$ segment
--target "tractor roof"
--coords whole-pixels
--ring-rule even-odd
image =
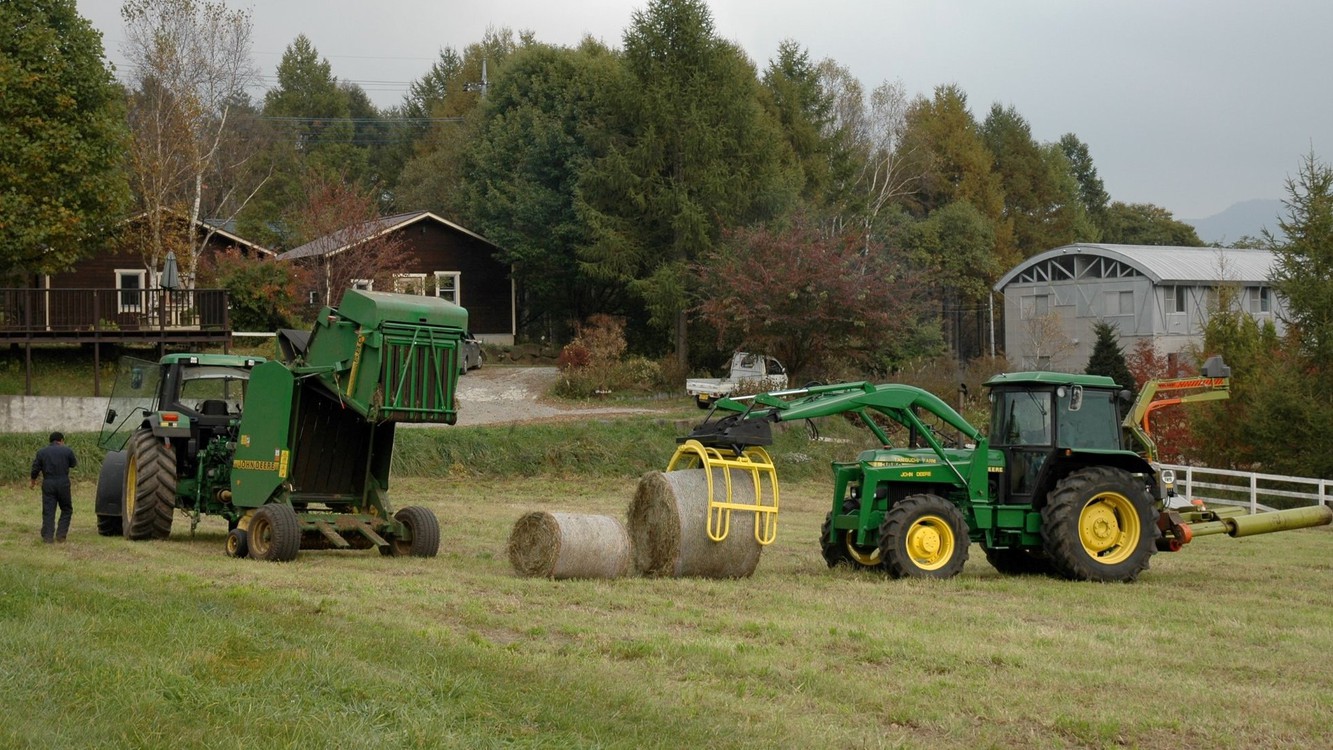
[[[1115,389],[1122,387],[1111,378],[1106,376],[1042,371],[1029,371],[1027,372],[1003,373],[995,376],[984,383],[985,387],[993,388],[998,386],[1021,385],[1077,385],[1094,388]]]
[[[174,353],[163,356],[160,361],[161,365],[182,364],[193,364],[214,366],[253,367],[266,361],[264,357],[248,355],[209,354],[202,353]]]

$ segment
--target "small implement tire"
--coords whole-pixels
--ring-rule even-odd
[[[233,528],[229,532],[226,538],[225,545],[225,552],[228,557],[235,558],[243,558],[247,557],[249,552],[248,535],[245,530],[238,528]]]
[[[879,547],[885,569],[892,578],[951,578],[961,571],[968,557],[970,542],[966,523],[958,508],[945,499],[935,495],[924,494],[908,496],[889,509],[881,525]]]
[[[1080,469],[1061,479],[1048,495],[1046,504],[1042,509],[1042,529],[1047,555],[1056,572],[1067,579],[1109,582],[1131,582],[1149,566],[1151,556],[1156,552],[1155,537],[1157,530],[1150,498],[1143,485],[1126,472],[1115,468],[1102,466]]]
[[[248,540],[249,553],[252,558],[273,562],[284,562],[294,560],[299,550],[301,533],[295,510],[287,503],[269,503],[256,510],[249,523]]]
[[[408,506],[399,510],[393,517],[407,528],[410,538],[406,540],[398,538],[390,539],[389,554],[395,556],[434,557],[438,552],[440,537],[438,520],[435,515],[425,508],[418,506]]]
[[[834,568],[840,564],[851,562],[844,545],[837,541],[829,542],[829,535],[832,523],[832,512],[830,511],[827,515],[820,531],[820,547],[822,556],[829,568]]]
[[[95,506],[98,533],[102,536],[122,536],[123,530],[121,513],[126,461],[126,452],[122,450],[107,453],[103,460],[98,479],[95,496]]]
[[[164,539],[170,536],[177,484],[175,452],[170,444],[154,436],[150,429],[140,429],[134,433],[127,446],[121,509],[122,532],[124,537],[131,540]]]
[[[1040,552],[1018,548],[1005,548],[1001,549],[985,549],[987,561],[1000,573],[1006,575],[1050,575],[1055,572],[1049,560]]]

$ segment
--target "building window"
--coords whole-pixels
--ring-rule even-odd
[[[1254,314],[1268,313],[1271,312],[1271,306],[1270,289],[1267,287],[1253,287],[1249,289],[1249,296],[1250,312]]]
[[[308,305],[318,305],[319,301],[320,293],[317,291],[308,291]]]
[[[352,289],[363,291],[373,291],[373,280],[369,279],[352,279],[350,285]]]
[[[419,273],[414,274],[399,274],[394,276],[394,292],[405,294],[423,295],[426,293],[425,284],[425,274]]]
[[[1112,291],[1106,293],[1106,313],[1109,315],[1132,315],[1134,311],[1133,306],[1133,291]]]
[[[1042,317],[1048,315],[1050,311],[1050,295],[1033,295],[1021,298],[1021,318],[1027,320]]]
[[[1165,287],[1166,303],[1165,310],[1169,313],[1185,313],[1188,297],[1188,287],[1184,286],[1177,285]]]
[[[144,303],[144,291],[146,287],[146,271],[141,269],[117,269],[115,273],[119,312],[142,312]]]
[[[456,304],[461,304],[460,281],[460,272],[452,272],[438,271],[434,273],[435,279],[435,292],[437,297]]]

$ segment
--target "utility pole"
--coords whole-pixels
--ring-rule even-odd
[[[480,82],[466,82],[463,87],[464,91],[474,91],[479,92],[482,97],[484,97],[489,86],[487,74],[487,61],[483,57],[481,80]]]

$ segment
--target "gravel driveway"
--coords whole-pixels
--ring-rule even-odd
[[[539,421],[594,415],[651,414],[659,410],[622,407],[586,407],[557,402],[546,396],[559,371],[553,367],[487,366],[470,371],[458,379],[459,426]]]

